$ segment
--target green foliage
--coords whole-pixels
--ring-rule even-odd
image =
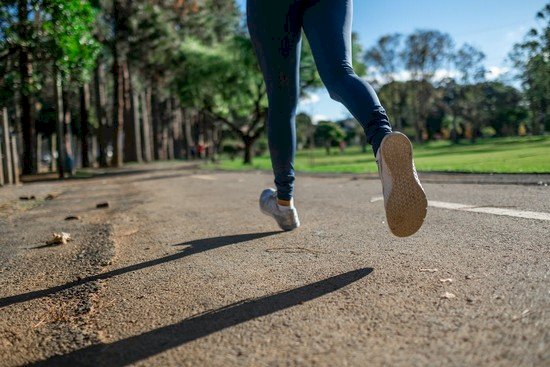
[[[496,131],[493,127],[489,126],[488,127],[484,127],[481,132],[483,137],[488,137],[490,138],[496,136],[497,132]]]
[[[519,78],[525,91],[525,97],[529,103],[532,114],[532,119],[531,128],[534,134],[542,133],[546,129],[550,129],[550,16],[550,2],[537,14],[537,18],[542,25],[539,30],[535,28],[529,31],[524,41],[515,45],[510,57],[514,65],[519,70]]]
[[[96,17],[97,13],[86,0],[36,0],[26,7],[29,14],[28,19],[19,19],[17,4],[13,1],[3,2],[0,6],[0,54],[2,60],[0,68],[0,99],[8,99],[13,97],[13,90],[18,89],[23,93],[36,94],[41,88],[40,82],[46,79],[51,71],[50,66],[53,62],[65,78],[77,81],[88,80],[100,47],[93,35]],[[29,54],[34,65],[28,70],[33,72],[23,86],[18,84],[18,54],[23,50]]]
[[[378,39],[377,44],[368,50],[367,51],[364,56],[364,62],[368,65],[373,67],[376,71],[376,76],[382,77],[385,81],[390,83],[394,80],[396,72],[400,69],[401,63],[400,55],[402,44],[402,35],[397,33],[395,34],[388,34],[383,36]]]
[[[181,100],[184,105],[196,107],[205,109],[224,118],[230,119],[240,126],[247,125],[249,117],[255,113],[263,115],[267,107],[267,99],[262,77],[260,72],[249,40],[238,35],[224,43],[213,46],[208,46],[196,40],[188,39],[181,47],[181,61],[184,66],[177,76],[178,89]],[[257,104],[262,111],[255,111]]]
[[[315,130],[315,138],[321,141],[325,147],[327,154],[330,154],[330,147],[338,144],[346,138],[346,134],[344,130],[338,125],[332,122],[326,121],[320,121],[317,126]]]
[[[318,73],[309,43],[304,35],[302,35],[302,46],[300,60],[300,95],[303,97],[307,96],[308,90],[319,87],[323,85],[320,77]]]
[[[313,136],[315,129],[315,127],[312,122],[310,116],[304,113],[301,113],[296,116],[296,129],[297,143],[299,148],[302,147],[309,146],[313,145]]]
[[[453,56],[452,58],[457,71],[461,74],[461,79],[462,83],[466,84],[480,82],[485,79],[486,70],[482,63],[485,59],[485,54],[470,44],[464,44]]]
[[[405,41],[405,46],[402,51],[402,55],[403,62],[406,68],[410,73],[412,79],[419,80],[431,81],[437,70],[441,68],[448,59],[452,56],[454,43],[450,35],[434,30],[418,30],[408,35]]]
[[[89,80],[100,46],[93,36],[93,27],[95,22],[96,12],[87,1],[79,0],[44,0],[44,8],[47,12],[44,17],[43,30],[43,41],[45,45],[47,54],[51,56],[56,66],[64,76],[79,80]]]

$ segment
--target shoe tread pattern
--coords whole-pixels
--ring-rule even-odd
[[[414,173],[413,166],[413,162],[412,145],[406,136],[402,134],[392,134],[383,141],[381,152],[386,168],[389,172],[392,182],[392,189],[386,203],[386,216],[389,228],[393,234],[399,237],[405,237],[410,236],[417,232],[421,227],[426,216],[428,203],[424,190],[417,180]]]

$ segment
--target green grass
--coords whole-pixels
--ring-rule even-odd
[[[550,173],[550,136],[540,136],[538,137],[523,137],[482,139],[474,144],[468,143],[463,143],[455,145],[447,141],[432,142],[414,147],[415,163],[419,171],[494,173]],[[349,147],[344,153],[340,153],[337,148],[333,148],[330,156],[326,155],[324,149],[307,150],[299,151],[296,158],[295,169],[302,172],[334,173],[355,173],[376,172],[377,168],[370,147],[367,153],[362,153],[359,147]],[[218,164],[206,164],[205,168],[214,168],[228,170],[250,170],[254,169],[271,170],[269,155],[254,157],[252,165],[242,165],[242,157],[237,157],[234,161],[224,157]]]

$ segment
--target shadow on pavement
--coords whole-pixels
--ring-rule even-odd
[[[293,289],[254,299],[235,303],[222,308],[197,315],[179,322],[124,339],[106,344],[98,344],[29,365],[32,366],[125,366],[155,355],[230,327],[295,306],[333,292],[363,278],[372,272],[372,268],[364,268],[351,271]]]
[[[158,167],[153,164],[148,167],[144,165],[137,167],[113,168],[106,168],[84,169],[78,172],[81,172],[75,176],[66,178],[63,180],[82,180],[98,178],[122,177],[167,171],[186,171],[200,169],[200,163],[188,164],[181,164],[183,165],[176,166]],[[23,175],[21,179],[23,183],[48,182],[51,181],[59,181],[59,177],[57,172],[49,172],[32,175]]]
[[[34,291],[17,295],[5,297],[0,299],[0,308],[14,304],[24,302],[42,297],[48,296],[61,291],[90,282],[111,278],[119,275],[176,260],[192,255],[221,247],[261,238],[277,234],[282,232],[265,232],[223,236],[190,241],[178,244],[173,246],[190,246],[177,253],[163,257],[128,266],[103,273],[86,277],[82,279],[46,289]]]

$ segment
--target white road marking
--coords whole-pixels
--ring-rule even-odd
[[[513,209],[493,207],[487,207],[464,204],[438,201],[428,201],[428,205],[431,207],[453,210],[472,212],[490,214],[496,215],[539,220],[550,221],[550,213],[529,211],[513,210]],[[369,201],[374,202],[382,201],[384,197],[374,197]]]
[[[213,181],[217,179],[216,178],[212,176],[204,175],[192,175],[191,177],[196,179],[207,180]]]
[[[435,201],[428,201],[429,206],[446,209],[466,211],[471,212],[491,214],[496,215],[530,219],[543,220],[550,221],[550,213],[527,211],[516,210],[504,208],[492,207],[487,207],[470,205],[451,203]]]

